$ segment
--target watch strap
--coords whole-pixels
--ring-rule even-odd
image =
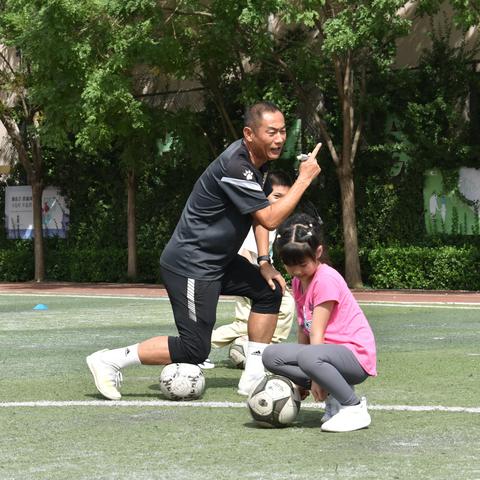
[[[257,257],[257,264],[261,264],[259,263],[263,261],[270,263],[270,264],[272,263],[270,255],[262,255]]]

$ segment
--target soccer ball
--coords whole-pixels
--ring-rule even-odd
[[[297,416],[300,409],[301,401],[300,394],[298,390],[290,380],[284,377],[276,375],[263,377],[253,388],[248,398],[247,403],[248,407],[253,418],[259,425],[266,427],[284,427],[292,423]]]
[[[201,397],[205,389],[205,378],[201,369],[196,365],[185,363],[172,363],[164,367],[161,373],[159,381],[161,391],[168,399],[175,400],[192,400]]]
[[[243,336],[235,339],[231,344],[229,350],[229,358],[230,360],[236,368],[244,369],[245,365],[246,357],[246,353],[248,346],[248,336]]]

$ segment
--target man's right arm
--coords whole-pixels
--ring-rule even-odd
[[[320,142],[315,148],[306,161],[300,163],[299,170],[299,174],[296,180],[286,195],[274,203],[265,208],[252,213],[253,218],[262,226],[269,230],[274,230],[292,213],[304,193],[313,180],[319,175],[321,169],[316,160],[316,156],[321,146]]]

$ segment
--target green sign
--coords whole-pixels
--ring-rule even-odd
[[[462,167],[446,179],[439,170],[428,170],[425,175],[424,196],[425,225],[428,233],[433,234],[439,233],[469,235],[479,235],[480,225],[480,169]]]

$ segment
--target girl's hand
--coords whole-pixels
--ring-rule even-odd
[[[306,389],[302,387],[297,385],[298,390],[300,395],[300,399],[303,401],[309,394],[309,390]]]
[[[328,392],[327,392],[319,385],[312,381],[311,390],[311,392],[316,402],[323,401],[326,399]]]

